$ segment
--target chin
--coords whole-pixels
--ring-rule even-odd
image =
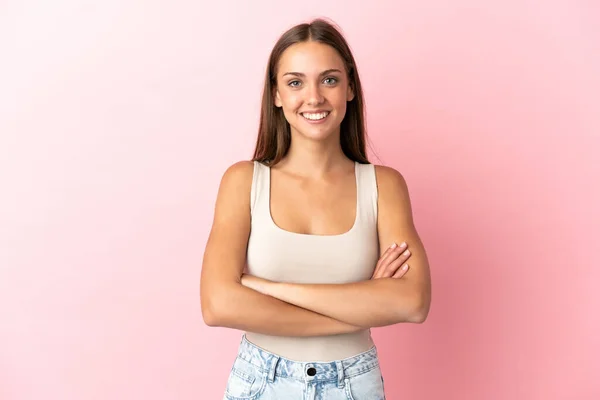
[[[310,140],[319,141],[324,141],[329,139],[336,134],[335,132],[330,130],[300,129],[296,129],[297,133],[301,136]]]
[[[301,120],[299,120],[297,125],[293,127],[296,132],[303,137],[312,140],[318,141],[322,141],[326,140],[330,138],[336,134],[336,129],[332,128],[332,126],[337,126],[339,130],[339,124],[335,125],[334,121],[329,121],[329,123],[321,125],[308,125]]]

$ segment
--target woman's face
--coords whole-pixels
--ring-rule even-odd
[[[279,60],[275,98],[275,105],[282,108],[286,119],[291,126],[292,136],[299,135],[315,140],[322,140],[339,134],[340,125],[345,115],[347,102],[353,100],[354,94],[349,84],[344,62],[335,49],[322,43],[309,41],[295,44],[286,49]]]

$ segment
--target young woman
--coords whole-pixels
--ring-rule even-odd
[[[429,267],[425,250],[414,226],[407,185],[401,174],[392,168],[370,164],[366,155],[362,88],[353,56],[344,38],[331,24],[321,19],[289,29],[276,43],[269,59],[264,89],[259,132],[253,160],[234,163],[223,175],[216,202],[214,221],[206,247],[201,276],[201,305],[205,324],[245,331],[227,382],[225,400],[289,399],[374,400],[385,398],[377,351],[370,334],[370,328],[405,322],[422,323],[428,316],[431,292]]]

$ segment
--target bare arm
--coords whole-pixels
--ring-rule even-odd
[[[241,285],[241,277],[246,258],[247,245],[250,231],[250,191],[253,172],[253,163],[248,161],[235,164],[229,168],[223,176],[216,201],[214,221],[205,250],[201,274],[200,289],[201,308],[204,321],[207,325],[224,327],[266,334],[286,336],[307,336],[330,335],[353,332],[361,328],[282,301],[255,291]]]
[[[300,284],[278,283],[250,278],[250,287],[289,303],[320,313],[350,324],[365,327],[372,327],[390,325],[401,322],[422,323],[429,313],[431,293],[429,266],[425,250],[413,223],[412,212],[408,191],[404,178],[395,170],[385,167],[377,167],[379,198],[378,234],[382,245],[404,241],[408,242],[411,253],[409,270],[400,278],[383,278],[347,284]],[[381,247],[381,254],[387,249]]]

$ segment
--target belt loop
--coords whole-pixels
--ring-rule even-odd
[[[338,388],[343,388],[344,386],[344,371],[343,366],[341,361],[335,361],[338,378]]]
[[[268,381],[269,383],[273,383],[275,378],[276,368],[280,358],[279,356],[273,356],[275,357],[271,358],[271,363],[268,374]]]

